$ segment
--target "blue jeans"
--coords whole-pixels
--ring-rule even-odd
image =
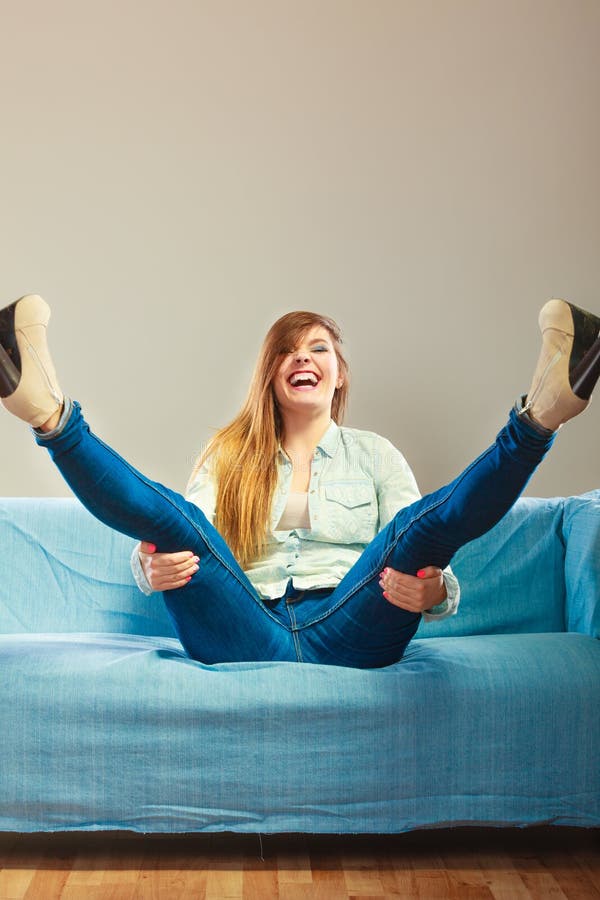
[[[285,596],[276,600],[261,599],[224,540],[198,507],[176,492],[143,476],[89,430],[78,403],[69,404],[59,428],[47,435],[34,432],[38,444],[45,446],[73,492],[92,514],[107,525],[135,539],[151,541],[162,552],[190,550],[200,558],[199,570],[185,586],[162,594],[180,641],[189,656],[207,664],[228,661],[283,660],[368,668],[384,667],[400,660],[422,617],[393,605],[383,597],[378,575],[386,565],[412,575],[426,565],[446,567],[459,547],[488,531],[510,509],[554,440],[554,435],[542,435],[513,410],[495,442],[451,483],[403,509],[380,531],[334,590],[296,591],[289,582]]]

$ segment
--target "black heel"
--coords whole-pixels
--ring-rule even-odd
[[[19,383],[20,377],[20,373],[7,352],[0,343],[0,397],[3,398],[10,396],[16,389]]]
[[[0,309],[0,398],[9,397],[17,388],[21,373],[21,363],[20,354],[16,339],[15,328],[15,311],[18,301]]]
[[[600,376],[600,337],[599,337],[574,369],[570,373],[569,377],[572,389],[574,394],[581,399],[588,401]]]
[[[569,362],[569,381],[574,394],[581,399],[588,400],[600,374],[600,318],[587,311],[569,303],[574,327],[574,336],[573,345]]]

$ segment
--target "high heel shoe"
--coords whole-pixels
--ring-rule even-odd
[[[583,411],[589,404],[594,387],[600,376],[600,318],[563,300],[553,299],[544,304],[539,316],[539,326],[542,333],[542,348],[530,389],[520,413],[527,414],[535,423],[554,432],[563,424]]]
[[[37,428],[50,419],[62,406],[63,398],[48,349],[46,335],[50,312],[48,304],[39,295],[27,295],[0,310],[0,397],[3,405],[12,413]]]

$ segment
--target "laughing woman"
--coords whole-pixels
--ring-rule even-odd
[[[77,403],[62,394],[46,342],[49,308],[39,295],[28,295],[0,310],[0,395],[5,408],[32,426],[36,442],[47,450],[76,496],[103,523],[143,543],[133,553],[135,577],[143,591],[160,590],[186,653],[205,663],[253,660],[287,660],[366,668],[386,666],[400,660],[421,619],[452,614],[458,605],[458,586],[448,566],[457,549],[493,527],[515,502],[553,442],[559,426],[585,410],[600,374],[600,319],[564,301],[551,299],[540,311],[542,346],[528,393],[518,401],[492,445],[452,482],[422,499],[406,461],[389,441],[373,433],[341,426],[350,381],[339,329],[333,319],[310,312],[291,312],[274,323],[264,340],[245,404],[236,418],[213,437],[191,476],[186,497],[146,478],[91,432]]]

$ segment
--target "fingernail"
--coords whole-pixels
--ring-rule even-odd
[[[389,597],[387,593],[388,592],[383,592],[383,597],[387,599],[389,599]]]
[[[189,582],[190,581],[192,576],[188,576],[186,579],[186,582]]]
[[[153,553],[156,552],[156,545],[152,544],[149,543],[148,546],[149,547],[148,551],[149,553]]]
[[[426,578],[425,571],[421,569],[417,573],[417,577],[422,578]]]
[[[193,568],[193,572],[195,572],[199,570],[199,568],[196,564]]]

